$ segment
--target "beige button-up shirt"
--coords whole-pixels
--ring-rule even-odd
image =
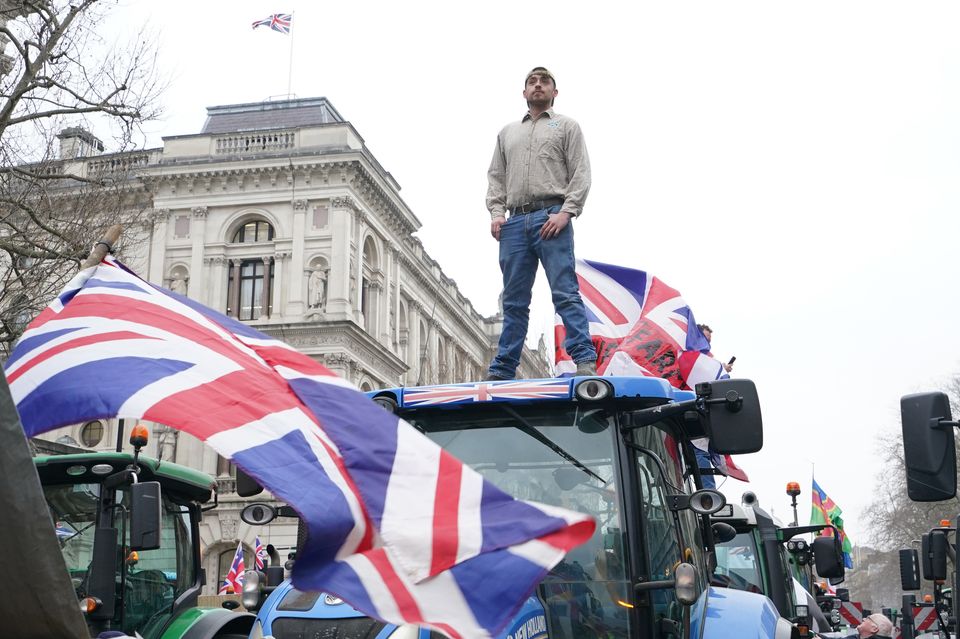
[[[488,188],[486,203],[492,217],[505,216],[507,209],[536,201],[556,197],[565,199],[561,211],[579,216],[590,188],[591,180],[589,160],[582,132],[576,121],[549,109],[534,120],[528,112],[521,121],[508,124],[500,131],[488,173]]]

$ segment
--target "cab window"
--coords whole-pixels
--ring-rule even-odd
[[[735,538],[716,546],[717,567],[714,573],[713,581],[718,585],[735,589],[758,593],[764,593],[758,554],[752,533],[746,532],[740,532]]]

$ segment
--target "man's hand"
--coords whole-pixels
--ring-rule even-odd
[[[548,240],[557,237],[562,230],[569,222],[571,217],[567,212],[559,212],[548,215],[548,220],[541,228],[540,236],[542,240]]]
[[[725,371],[725,372],[730,373],[732,369],[732,365],[728,363],[723,363],[722,365]]]
[[[498,241],[500,240],[500,234],[501,226],[505,223],[506,219],[504,216],[498,216],[491,219],[491,233],[492,237]]]

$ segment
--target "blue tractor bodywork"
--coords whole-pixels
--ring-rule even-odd
[[[611,639],[634,637],[657,639],[719,639],[727,637],[790,638],[791,628],[765,596],[709,587],[713,541],[709,514],[695,514],[688,505],[690,495],[703,487],[691,439],[708,436],[722,439],[719,423],[728,425],[740,410],[759,429],[759,408],[752,383],[742,380],[729,384],[715,381],[713,399],[709,385],[694,392],[677,390],[663,379],[636,377],[594,377],[466,383],[371,391],[368,396],[406,421],[503,490],[516,497],[583,511],[595,517],[598,527],[593,539],[573,550],[550,572],[501,636],[505,639]],[[261,632],[285,639],[284,624],[297,624],[299,635],[325,634],[320,625],[374,623],[338,600],[315,594],[304,610],[292,610],[283,601],[296,598],[296,591],[285,581],[263,604],[258,617]],[[430,630],[381,624],[367,627],[364,638],[427,639]],[[692,576],[682,597],[676,591],[680,572]],[[711,426],[714,410],[727,410]],[[754,395],[737,405],[735,394]],[[358,636],[337,631],[339,637]]]

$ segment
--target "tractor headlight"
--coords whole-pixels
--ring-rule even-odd
[[[612,388],[608,382],[597,379],[587,379],[577,384],[574,391],[577,398],[584,401],[597,401],[602,400],[608,397],[612,394]]]

